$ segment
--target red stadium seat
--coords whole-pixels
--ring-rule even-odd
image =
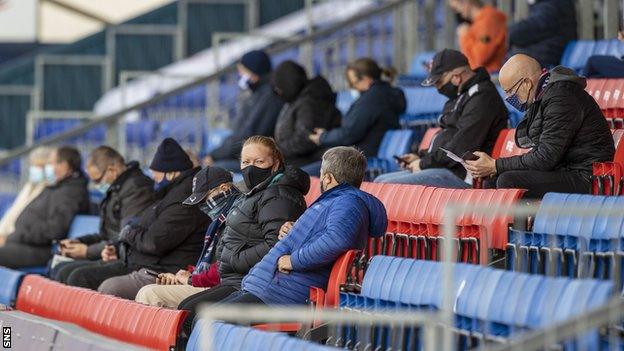
[[[308,192],[305,196],[306,203],[308,207],[321,195],[320,188],[320,179],[317,177],[310,177],[310,188]]]
[[[424,135],[419,146],[419,151],[423,151],[428,150],[435,135],[442,129],[438,127],[436,128],[428,128]]]
[[[615,154],[612,162],[604,162],[594,163],[593,166],[592,193],[598,195],[621,195],[624,188],[624,143],[621,142],[624,135],[624,129],[612,129],[615,148]]]
[[[102,294],[89,290],[67,286],[36,275],[28,275],[24,279],[19,291],[16,303],[16,309],[39,316],[75,324],[94,332],[126,342],[158,350],[168,350],[175,346],[178,332],[186,312],[153,307]]]

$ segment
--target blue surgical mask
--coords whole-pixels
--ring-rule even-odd
[[[514,93],[514,94],[505,98],[505,101],[510,105],[516,109],[521,112],[525,112],[527,108],[528,104],[527,102],[521,102],[517,93]]]
[[[349,92],[353,100],[357,100],[360,97],[361,93],[356,89],[350,89]]]
[[[34,183],[41,183],[45,181],[45,172],[43,167],[34,166],[30,166],[29,169],[29,182]]]
[[[154,190],[157,191],[158,191],[164,188],[170,184],[170,181],[166,178],[168,177],[164,176],[162,181],[159,182],[154,184]]]
[[[250,81],[250,77],[248,75],[244,74],[242,74],[239,79],[238,81],[238,85],[241,90],[245,90],[249,89],[250,85],[249,86]]]
[[[106,194],[111,185],[111,184],[104,182],[100,182],[100,183],[95,185],[94,188],[99,192],[102,194]]]
[[[44,166],[45,179],[48,183],[52,184],[56,182],[56,177],[54,169],[54,166],[50,164],[48,164]]]

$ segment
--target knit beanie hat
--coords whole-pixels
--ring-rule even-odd
[[[243,55],[240,61],[241,64],[248,69],[258,76],[262,76],[270,72],[272,68],[272,65],[269,57],[264,51],[260,50],[253,50]]]
[[[179,144],[173,138],[165,138],[158,147],[149,169],[156,171],[165,173],[168,172],[185,171],[194,167],[189,157]]]

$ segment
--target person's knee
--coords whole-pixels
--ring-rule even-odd
[[[97,289],[97,291],[104,294],[115,295],[115,296],[119,295],[119,289],[122,285],[120,281],[119,282],[119,277],[112,277],[114,278],[109,278],[105,280],[101,283]]]
[[[159,285],[155,284],[151,284],[143,287],[140,289],[135,298],[135,301],[143,304],[160,307],[164,305],[158,293]]]
[[[518,188],[521,184],[520,185],[520,180],[517,173],[512,171],[510,172],[505,172],[499,175],[496,181],[496,188],[503,189]]]
[[[78,287],[90,288],[88,281],[88,273],[86,269],[82,268],[78,268],[73,270],[67,275],[66,279],[65,284]]]

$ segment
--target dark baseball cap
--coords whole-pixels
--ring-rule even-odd
[[[430,72],[428,76],[421,84],[423,86],[432,86],[436,84],[444,73],[448,72],[456,68],[469,65],[468,60],[462,53],[456,50],[448,49],[443,49],[435,54],[432,60]]]
[[[196,205],[205,199],[209,191],[223,184],[232,182],[232,177],[231,173],[219,167],[214,167],[207,166],[199,171],[193,178],[192,190],[192,194],[182,203],[186,205]]]

